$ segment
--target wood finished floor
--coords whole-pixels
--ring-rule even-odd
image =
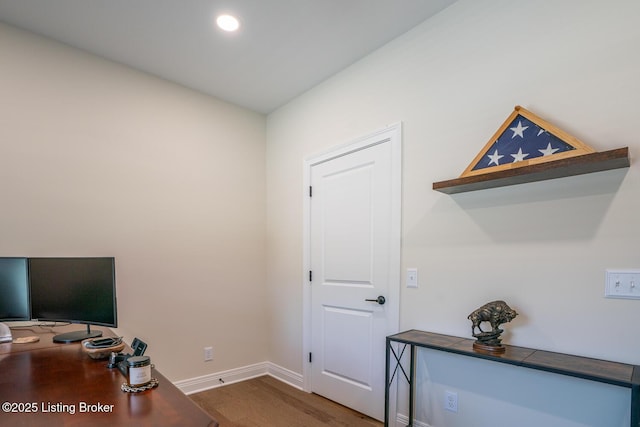
[[[218,421],[221,427],[324,427],[328,426],[345,427],[382,427],[383,423],[368,417],[318,395],[299,390],[269,376],[264,376],[193,394],[189,397]]]

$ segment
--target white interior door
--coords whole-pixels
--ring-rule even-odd
[[[380,420],[384,418],[385,336],[397,332],[398,323],[399,267],[399,171],[395,148],[388,134],[376,134],[362,148],[312,165],[310,172],[312,195],[310,199],[309,246],[311,302],[311,347],[310,351],[311,391]]]

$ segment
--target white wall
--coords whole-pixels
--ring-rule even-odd
[[[640,268],[637,243],[640,239],[640,177],[636,160],[640,147],[637,132],[640,65],[640,3],[634,0],[605,2],[587,1],[463,0],[270,115],[267,121],[267,271],[271,308],[270,361],[302,373],[302,159],[401,120],[403,124],[403,267],[419,268],[420,289],[401,289],[401,329],[415,328],[464,337],[470,337],[469,313],[484,303],[498,298],[507,300],[521,315],[505,327],[505,343],[640,364],[640,337],[633,326],[640,320],[640,301],[604,299],[604,274],[606,268]],[[436,426],[489,425],[490,414],[500,414],[496,425],[514,425],[513,418],[534,425],[628,425],[628,390],[600,385],[594,386],[600,400],[621,402],[622,406],[600,405],[589,418],[527,396],[529,388],[542,399],[549,388],[571,409],[585,402],[593,386],[530,372],[518,373],[511,367],[489,367],[482,361],[451,360],[438,364],[422,352],[420,361],[425,398],[418,412],[423,422]],[[431,190],[432,182],[458,177],[518,103],[600,151],[629,146],[632,159],[631,168],[450,196]],[[442,387],[459,392],[460,413],[452,416],[442,410]],[[480,366],[501,378],[486,393],[476,387]],[[429,395],[430,378],[438,373],[439,389]]]
[[[135,335],[149,344],[147,352],[160,371],[172,381],[191,378],[267,360],[267,308],[265,304],[265,198],[264,193],[265,117],[67,47],[0,24],[0,221],[2,225],[1,256],[115,256],[120,330],[129,343]],[[213,345],[214,362],[203,362],[203,347]]]

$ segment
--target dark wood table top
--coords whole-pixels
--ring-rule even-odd
[[[0,344],[0,424],[4,426],[130,426],[218,426],[217,422],[193,402],[158,371],[152,368],[152,377],[160,381],[157,388],[139,393],[128,393],[121,391],[121,385],[127,381],[118,369],[107,369],[107,360],[92,360],[82,349],[80,343],[58,344],[52,342],[53,335],[70,330],[81,329],[81,324],[56,329],[34,327],[29,330],[13,330],[14,337],[39,335],[41,341],[30,344],[18,344],[12,343]],[[114,336],[108,328],[99,327],[108,336]]]
[[[516,346],[504,345],[505,350],[504,354],[488,354],[476,351],[473,347],[473,339],[464,338],[417,330],[410,330],[386,337],[388,340],[478,358],[566,375],[630,388],[640,386],[640,366],[585,357]]]

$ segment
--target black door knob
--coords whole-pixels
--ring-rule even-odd
[[[381,305],[384,305],[386,301],[385,297],[383,296],[379,296],[375,299],[365,299],[365,301],[372,302],[376,302]]]

